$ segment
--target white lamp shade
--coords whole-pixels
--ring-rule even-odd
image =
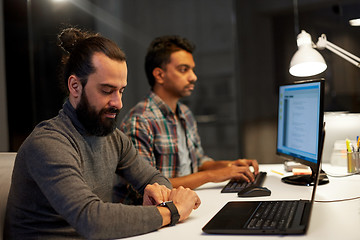
[[[306,49],[302,48],[301,48],[296,52],[291,60],[290,64],[290,68],[289,71],[291,75],[300,77],[311,76],[318,74],[326,70],[327,66],[323,58],[319,52],[314,49],[310,47]]]
[[[324,59],[320,53],[312,47],[311,36],[303,30],[298,36],[297,40],[298,50],[291,59],[289,71],[291,75],[299,77],[303,77],[315,75],[320,73],[326,70],[327,66]]]

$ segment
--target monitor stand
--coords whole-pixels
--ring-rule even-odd
[[[307,186],[313,186],[315,183],[315,175],[313,174],[309,175],[293,175],[285,177],[282,178],[281,181],[288,184],[298,185]],[[318,184],[321,185],[329,183],[329,180],[327,176],[323,170],[321,170],[321,171]]]

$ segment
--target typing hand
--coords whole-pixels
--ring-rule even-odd
[[[248,167],[252,166],[254,171],[254,173],[256,176],[259,172],[259,166],[257,161],[252,159],[238,159],[236,160],[231,162],[232,165],[243,166],[248,166]]]
[[[207,171],[208,175],[209,173],[209,178],[211,182],[220,182],[232,179],[242,180],[247,182],[251,182],[255,180],[255,176],[254,175],[250,169],[249,166],[239,166],[234,164],[230,164],[226,167],[224,167],[220,169],[212,170]]]

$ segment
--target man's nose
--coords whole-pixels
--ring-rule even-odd
[[[122,93],[118,92],[114,93],[111,99],[109,105],[112,107],[116,107],[114,108],[121,109],[123,107],[122,98]]]
[[[193,70],[191,70],[190,82],[191,82],[195,83],[197,80],[197,76]]]

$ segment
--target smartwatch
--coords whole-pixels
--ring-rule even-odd
[[[167,201],[163,202],[156,206],[163,207],[167,207],[170,211],[171,215],[171,219],[170,226],[173,226],[179,221],[180,217],[180,216],[176,207],[173,201]]]

